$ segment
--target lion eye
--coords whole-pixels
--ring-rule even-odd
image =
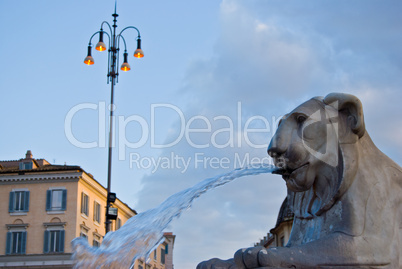
[[[306,116],[302,115],[298,115],[296,119],[297,123],[300,123],[298,124],[302,123],[307,119]]]

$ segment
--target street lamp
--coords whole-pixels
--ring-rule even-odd
[[[123,63],[121,66],[120,70],[124,71],[128,71],[131,69],[128,63],[128,56],[126,42],[122,34],[125,30],[130,29],[136,30],[138,34],[137,39],[137,48],[134,53],[134,57],[139,58],[145,57],[141,47],[141,38],[139,30],[136,27],[132,26],[125,27],[120,33],[116,35],[117,21],[118,14],[116,12],[116,3],[115,6],[115,10],[113,15],[113,23],[112,28],[107,21],[102,22],[100,30],[94,33],[89,40],[87,57],[84,59],[84,63],[88,65],[92,65],[95,63],[92,55],[92,39],[95,35],[99,35],[99,41],[94,48],[100,52],[108,50],[108,60],[107,83],[111,83],[110,121],[109,138],[108,161],[107,190],[106,218],[105,225],[105,230],[107,234],[110,230],[111,220],[116,219],[117,217],[117,210],[111,207],[116,198],[115,193],[111,193],[111,179],[112,157],[112,130],[113,122],[114,100],[114,87],[118,80],[119,50],[120,52],[120,40],[122,40],[124,44]],[[108,48],[104,42],[104,35],[108,36]],[[107,25],[109,32],[103,30],[103,25]]]

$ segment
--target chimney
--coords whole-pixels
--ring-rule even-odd
[[[26,158],[24,159],[32,159],[33,156],[31,150],[28,150],[26,154]]]

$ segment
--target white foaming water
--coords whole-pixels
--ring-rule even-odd
[[[171,196],[157,207],[146,211],[131,218],[118,230],[114,232],[109,232],[104,238],[100,247],[91,247],[85,238],[75,238],[72,242],[72,247],[74,252],[73,257],[76,263],[75,268],[92,268],[96,269],[109,268],[114,268],[118,269],[131,267],[136,259],[147,257],[160,242],[163,238],[163,231],[174,218],[179,217],[182,211],[190,207],[193,200],[209,190],[225,184],[237,178],[250,175],[255,175],[265,173],[271,173],[277,169],[270,165],[260,164],[237,169],[230,172],[211,178],[205,179],[192,187],[179,192]]]

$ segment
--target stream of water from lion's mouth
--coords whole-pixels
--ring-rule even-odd
[[[192,187],[179,192],[169,197],[157,207],[146,211],[131,218],[118,230],[114,232],[109,232],[104,238],[102,244],[98,247],[91,247],[85,238],[76,238],[72,241],[73,255],[76,264],[74,268],[80,269],[84,268],[99,269],[114,268],[118,269],[131,267],[136,259],[140,258],[147,257],[160,242],[163,238],[163,231],[173,219],[179,217],[182,212],[190,207],[193,201],[207,191],[230,182],[237,178],[251,175],[255,175],[274,172],[277,169],[270,165],[260,164],[237,169],[227,173],[203,180]]]

